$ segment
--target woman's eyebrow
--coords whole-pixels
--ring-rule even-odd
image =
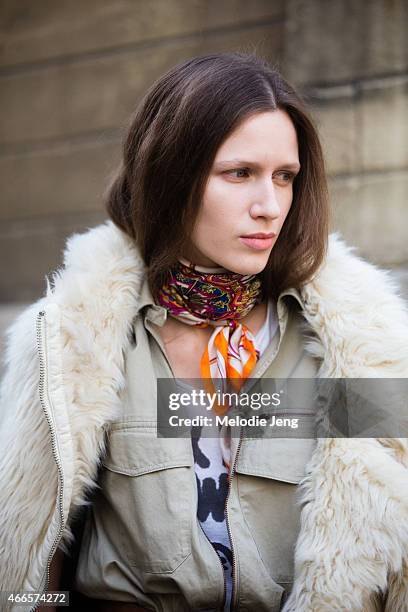
[[[235,158],[234,159],[226,160],[219,161],[214,164],[216,168],[221,168],[235,164],[238,165],[246,165],[261,169],[262,165],[256,162]],[[279,167],[284,167],[295,171],[299,171],[301,166],[298,162],[290,162],[286,163],[282,163]]]

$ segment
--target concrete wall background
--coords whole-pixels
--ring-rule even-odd
[[[2,300],[29,300],[44,290],[44,274],[58,264],[65,236],[73,231],[98,222],[104,217],[101,200],[109,173],[115,168],[120,152],[120,140],[127,120],[147,86],[172,65],[193,55],[236,49],[251,51],[256,49],[270,58],[282,57],[285,17],[283,1],[255,0],[248,5],[247,0],[158,0],[146,1],[88,0],[86,6],[76,0],[47,1],[13,0],[2,8],[3,36],[0,76],[1,89],[0,114],[5,119],[0,137],[0,179],[4,187],[0,217],[0,260],[7,263],[0,275],[0,295]]]
[[[358,245],[366,256],[377,263],[388,266],[406,266],[408,259],[408,228],[407,219],[408,167],[408,39],[406,35],[408,19],[408,4],[405,0],[337,1],[313,0],[290,0],[287,9],[284,63],[288,77],[303,89],[315,109],[326,154],[334,214],[334,226],[340,230],[351,243]]]
[[[309,100],[318,123],[326,155],[334,217],[334,226],[371,261],[395,269],[405,291],[408,286],[408,225],[406,220],[408,183],[408,45],[406,33],[408,2],[403,0],[169,0],[87,0],[86,5],[76,0],[5,0],[0,8],[1,47],[0,52],[0,178],[2,186],[0,213],[0,302],[12,313],[12,304],[28,302],[40,296],[45,289],[45,275],[61,263],[61,252],[67,235],[103,221],[102,194],[120,156],[120,143],[128,118],[145,89],[170,66],[193,55],[226,50],[254,51],[279,65],[286,78]]]

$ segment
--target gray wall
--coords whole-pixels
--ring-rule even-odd
[[[278,64],[287,78],[301,90],[312,106],[321,134],[326,156],[334,214],[332,229],[338,229],[372,261],[395,269],[405,279],[408,260],[408,234],[406,218],[408,163],[408,48],[407,44],[408,2],[404,0],[88,0],[85,4],[76,0],[8,0],[0,8],[2,43],[0,53],[0,112],[3,119],[0,134],[0,178],[2,186],[0,220],[0,302],[25,302],[37,298],[45,289],[44,275],[61,263],[61,251],[66,235],[93,225],[105,218],[101,198],[120,155],[120,142],[129,116],[146,88],[171,65],[194,55],[227,50],[254,51]]]
[[[64,237],[73,231],[98,222],[103,218],[102,195],[120,152],[120,139],[129,116],[146,88],[170,66],[193,55],[236,49],[247,51],[257,50],[272,60],[281,57],[284,41],[284,3],[264,0],[212,0],[208,1],[168,0],[137,1],[89,0],[85,3],[74,0],[45,1],[13,0],[1,8],[3,28],[0,113],[5,120],[1,131],[0,174],[3,195],[0,216],[0,261],[4,262],[0,275],[0,301],[30,300],[44,290],[44,274],[59,263]]]
[[[314,107],[326,153],[334,215],[334,227],[340,229],[351,242],[359,246],[364,254],[377,263],[389,266],[406,266],[408,262],[408,232],[407,213],[408,179],[408,2],[404,0],[335,1],[315,0],[291,0],[287,5],[287,11],[284,62],[286,73],[308,96]]]

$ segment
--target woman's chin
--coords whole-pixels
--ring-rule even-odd
[[[258,274],[263,271],[267,264],[269,258],[264,255],[260,256],[248,259],[247,257],[242,256],[238,256],[229,266],[225,265],[226,268],[236,273],[244,275],[251,275]]]

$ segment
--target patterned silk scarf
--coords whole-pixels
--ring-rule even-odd
[[[238,391],[254,367],[259,357],[259,351],[255,348],[254,337],[249,328],[238,321],[249,313],[254,306],[262,300],[261,280],[255,275],[244,275],[232,272],[222,267],[211,268],[195,265],[183,258],[179,258],[178,263],[170,269],[166,283],[161,287],[157,297],[158,303],[165,307],[170,315],[187,324],[199,327],[215,326],[215,330],[210,337],[200,362],[200,368],[205,390],[213,394],[221,381],[221,392]],[[224,414],[229,408],[227,404],[215,402],[214,409],[217,414]],[[224,384],[227,378],[230,385]]]

